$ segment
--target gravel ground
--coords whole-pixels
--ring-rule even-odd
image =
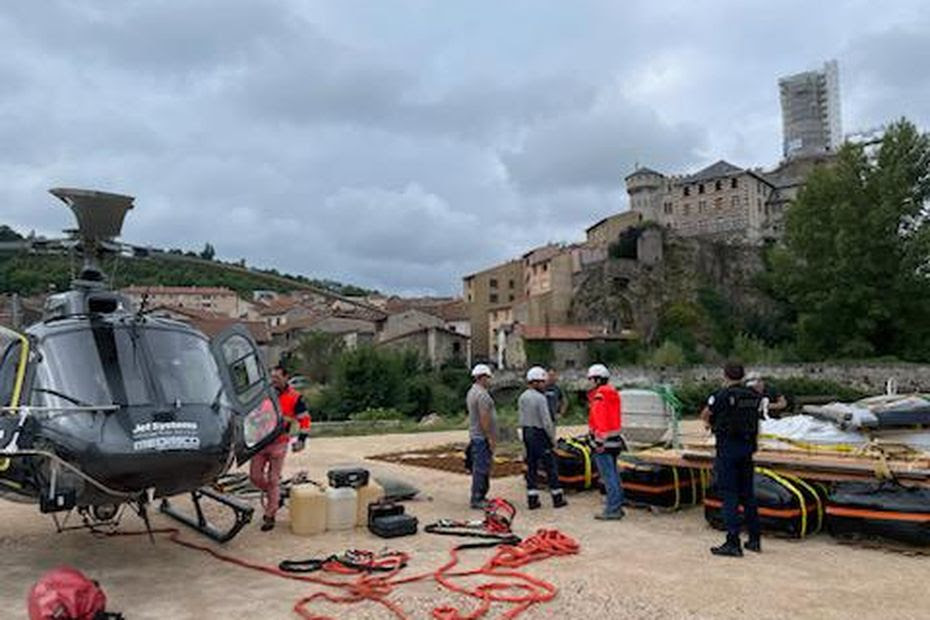
[[[525,618],[616,618],[621,619],[688,618],[930,618],[930,592],[925,584],[930,573],[930,558],[841,545],[822,535],[801,542],[765,538],[763,554],[737,559],[713,558],[707,550],[722,537],[705,525],[700,508],[665,515],[633,510],[623,522],[600,523],[591,518],[601,503],[598,493],[570,494],[568,508],[556,512],[547,506],[533,513],[520,511],[515,522],[515,531],[525,536],[542,527],[556,527],[581,541],[581,554],[530,565],[526,572],[554,583],[560,590],[553,602],[529,610]],[[55,534],[51,523],[31,507],[3,502],[0,506],[0,618],[23,618],[27,588],[46,570],[63,563],[75,566],[101,582],[113,608],[130,618],[291,618],[293,601],[318,589],[220,563],[206,555],[160,540],[153,545],[144,537],[99,539],[82,532]],[[409,573],[435,569],[447,560],[451,540],[425,534],[389,541],[376,538],[363,529],[302,539],[289,533],[285,510],[274,533],[261,533],[255,522],[222,551],[259,562],[276,563],[282,559],[314,557],[351,548],[381,549],[386,545],[414,554]],[[305,453],[288,456],[287,471],[306,469],[314,479],[324,480],[326,470],[334,465],[364,463],[364,456],[465,440],[461,431],[437,433],[315,439]],[[367,460],[373,472],[403,477],[422,488],[424,498],[406,505],[423,523],[465,515],[469,479],[460,475]],[[452,602],[470,611],[473,602],[444,593],[432,582],[403,587],[393,597],[413,618],[429,618],[433,606]],[[391,615],[376,606],[336,607],[323,605],[313,609],[336,617],[387,618]],[[521,478],[515,477],[492,481],[492,492],[524,506]],[[470,551],[463,560],[468,565],[478,565],[492,552]],[[156,515],[155,526],[168,527],[172,522]],[[489,617],[499,617],[507,608],[495,605]],[[136,530],[140,523],[129,517],[123,527]],[[183,538],[196,541],[197,535],[186,531]]]

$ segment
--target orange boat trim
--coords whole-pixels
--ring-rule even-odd
[[[930,523],[930,513],[907,513],[887,511],[880,511],[865,509],[834,506],[827,506],[826,513],[830,515],[843,517],[866,518],[870,518],[880,520],[885,520],[915,522],[923,522]]]

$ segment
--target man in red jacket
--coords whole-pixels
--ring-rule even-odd
[[[289,373],[281,366],[276,366],[271,372],[271,381],[277,393],[281,410],[285,420],[291,426],[291,432],[283,434],[253,457],[250,462],[250,478],[253,484],[263,492],[264,500],[264,516],[261,531],[269,531],[275,527],[275,516],[280,504],[280,483],[283,465],[291,435],[296,431],[297,438],[292,448],[294,452],[302,451],[305,447],[311,423],[310,415],[301,395],[288,383]]]
[[[619,393],[609,382],[610,376],[609,370],[602,364],[593,364],[588,371],[588,378],[593,385],[588,394],[589,404],[589,431],[595,447],[594,459],[601,479],[606,489],[606,503],[604,511],[595,515],[596,520],[619,520],[624,517],[623,504],[623,491],[616,464],[616,458],[623,444],[623,440],[620,434],[621,426],[621,401]]]

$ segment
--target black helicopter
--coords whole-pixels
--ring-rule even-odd
[[[234,464],[244,463],[286,429],[259,350],[246,329],[236,325],[212,339],[182,322],[147,315],[143,308],[133,309],[128,299],[108,287],[99,261],[119,247],[113,240],[119,236],[126,213],[133,207],[133,196],[58,187],[49,191],[71,208],[78,221],[77,231],[70,231],[71,247],[83,257],[83,266],[69,291],[49,296],[42,320],[21,333],[0,327],[0,498],[38,504],[40,512],[52,514],[59,531],[78,528],[115,528],[127,506],[138,514],[150,530],[148,507],[160,498],[160,511],[220,542],[231,540],[251,519],[253,507],[210,486]],[[205,518],[202,502],[213,500],[233,511],[234,523],[221,529]],[[170,503],[169,497],[190,492],[194,514],[186,514]],[[73,512],[80,516],[80,524],[67,525]]]

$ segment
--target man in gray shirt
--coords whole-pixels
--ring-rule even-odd
[[[528,387],[518,398],[518,422],[521,428],[526,455],[526,483],[528,499],[528,509],[533,510],[541,507],[537,479],[539,466],[542,465],[545,469],[554,508],[561,508],[567,504],[564,498],[552,449],[556,441],[554,423],[550,414],[548,402],[544,392],[547,375],[545,369],[537,366],[529,369],[526,376]]]
[[[469,445],[467,449],[470,457],[472,479],[470,504],[473,509],[485,509],[489,489],[492,460],[498,436],[495,404],[488,390],[492,375],[489,367],[484,364],[476,364],[472,371],[473,383],[466,396],[466,402],[469,418]]]

